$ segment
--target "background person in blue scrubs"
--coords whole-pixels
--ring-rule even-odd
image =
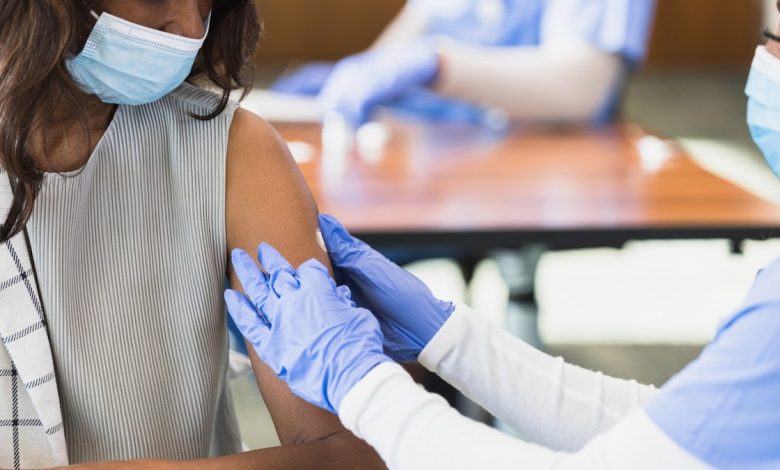
[[[526,121],[579,122],[604,122],[614,117],[626,76],[644,58],[655,9],[655,0],[410,0],[402,12],[368,51],[347,58],[335,64],[310,64],[279,80],[273,87],[276,91],[319,96],[324,111],[338,113],[357,127],[370,119],[377,106],[389,106],[402,113],[432,120],[481,123],[489,121],[497,109],[510,119]]]

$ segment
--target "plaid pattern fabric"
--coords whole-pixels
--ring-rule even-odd
[[[68,465],[68,460],[59,397],[52,356],[44,315],[24,234],[20,234],[9,241],[0,245],[0,469],[34,469]],[[0,214],[6,214],[11,200],[10,182],[7,176],[0,168]]]

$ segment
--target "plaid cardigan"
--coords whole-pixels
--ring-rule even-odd
[[[68,459],[59,397],[51,349],[47,332],[45,316],[24,233],[0,245],[0,469],[37,469],[68,465]],[[0,214],[5,216],[12,200],[11,187],[7,174],[0,168]]]

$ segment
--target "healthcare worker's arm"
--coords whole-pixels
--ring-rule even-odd
[[[385,355],[380,325],[371,312],[354,304],[349,289],[337,285],[320,262],[311,259],[295,269],[273,248],[265,244],[260,247],[258,258],[268,272],[262,273],[248,254],[239,250],[233,252],[233,263],[247,296],[228,290],[225,296],[232,317],[258,354],[291,389],[308,401],[338,413],[345,425],[376,448],[390,468],[405,469],[554,469],[701,469],[706,467],[675,444],[639,410],[575,453],[556,451],[509,437],[459,415],[442,398],[423,391],[404,370]],[[531,393],[536,384],[532,381],[517,391],[515,401],[521,401],[524,394]]]
[[[320,105],[325,113],[338,113],[354,126],[359,126],[370,120],[378,106],[393,104],[410,92],[428,87],[445,96],[485,107],[504,110],[513,119],[529,121],[584,122],[598,119],[622,82],[627,66],[620,55],[603,51],[583,41],[573,41],[564,46],[516,47],[493,47],[475,46],[432,38],[423,38],[409,42],[389,45],[349,57],[337,63],[319,92]],[[302,81],[299,74],[281,81],[279,90],[286,90],[287,84]]]
[[[410,3],[402,17],[414,18],[415,26],[405,33],[395,31],[369,51],[339,62],[319,93],[324,111],[340,113],[356,127],[368,120],[379,105],[389,105],[419,111],[420,89],[429,88],[457,101],[505,111],[513,119],[524,121],[563,122],[594,122],[610,118],[619,101],[627,73],[644,57],[655,5],[654,0],[555,0],[520,2],[478,2],[471,0],[456,2],[418,0]],[[476,20],[483,8],[489,11],[492,4],[503,10],[504,19]],[[427,30],[420,36],[417,31],[424,22]]]
[[[522,121],[573,122],[585,122],[595,119],[610,99],[615,90],[622,85],[627,68],[621,56],[603,51],[588,43],[575,41],[570,44],[532,47],[485,47],[453,42],[441,44],[438,50],[440,67],[437,80],[432,86],[436,91],[445,96],[474,103],[486,107],[504,110],[511,118]]]
[[[512,469],[550,470],[555,469],[588,470],[658,470],[694,470],[710,468],[677,445],[656,426],[642,410],[637,410],[623,419],[610,430],[594,438],[581,450],[571,453],[557,451],[508,436],[494,429],[461,416],[440,397],[426,392],[416,384],[399,365],[386,363],[376,367],[345,396],[339,411],[342,420],[348,428],[374,446],[390,467],[403,470],[467,469],[486,468],[495,470]],[[534,393],[535,383],[527,383],[524,390],[518,390],[514,400],[521,402],[525,393]]]
[[[420,363],[458,389],[516,430],[523,439],[557,450],[574,451],[581,448],[596,435],[610,429],[632,412],[638,409],[655,395],[656,389],[632,381],[617,379],[565,363],[563,359],[550,356],[527,344],[489,322],[466,306],[458,306],[454,313],[419,356]]]
[[[484,48],[455,43],[440,48],[441,69],[435,88],[442,94],[505,110],[520,120],[581,121],[597,118],[619,99],[626,75],[645,55],[655,7],[655,0],[546,0],[539,24],[539,47]]]
[[[405,371],[392,364],[381,364],[366,375],[343,399],[339,410],[342,421],[357,434],[375,446],[391,467],[402,469],[470,468],[589,469],[775,469],[780,467],[780,335],[780,259],[759,274],[745,304],[722,327],[715,339],[694,362],[669,382],[644,409],[634,411],[608,431],[595,437],[576,453],[562,453],[517,441],[484,426],[465,420],[439,398],[428,394],[412,383]],[[517,391],[515,403],[522,403],[525,395],[534,393],[537,383],[531,381]]]
[[[427,25],[427,20],[425,16],[420,14],[418,10],[410,7],[408,3],[393,20],[383,31],[370,48],[375,49],[411,41],[420,37],[426,33]]]
[[[558,450],[577,450],[597,434],[610,428],[653,396],[655,389],[629,381],[616,379],[569,365],[534,348],[488,322],[464,305],[454,308],[451,304],[437,300],[421,281],[354,237],[333,217],[321,215],[320,226],[338,277],[349,286],[356,301],[373,312],[382,326],[385,349],[394,359],[406,362],[417,360],[518,431],[524,439]]]

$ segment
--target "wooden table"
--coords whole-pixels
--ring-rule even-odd
[[[586,131],[517,130],[503,137],[476,129],[449,127],[412,127],[394,124],[390,142],[383,150],[363,156],[357,153],[323,155],[319,126],[277,126],[287,140],[305,142],[315,149],[312,161],[299,164],[323,212],[337,215],[353,233],[400,262],[442,256],[456,258],[468,282],[479,259],[493,255],[509,290],[510,311],[521,312],[521,327],[511,332],[534,346],[542,347],[538,332],[534,277],[539,257],[546,250],[607,246],[620,247],[627,241],[646,239],[727,238],[736,252],[744,240],[780,236],[780,209],[701,169],[678,148],[629,125]]]
[[[382,246],[449,246],[478,249],[542,242],[552,248],[616,246],[633,239],[728,238],[736,243],[747,238],[762,239],[780,235],[780,209],[701,169],[680,150],[630,125],[588,131],[518,130],[503,136],[473,128],[445,126],[412,127],[393,123],[387,146],[365,157],[358,152],[322,155],[320,126],[306,125],[277,125],[286,140],[305,142],[315,147],[314,158],[299,165],[323,212],[335,214],[348,228],[372,244]]]

